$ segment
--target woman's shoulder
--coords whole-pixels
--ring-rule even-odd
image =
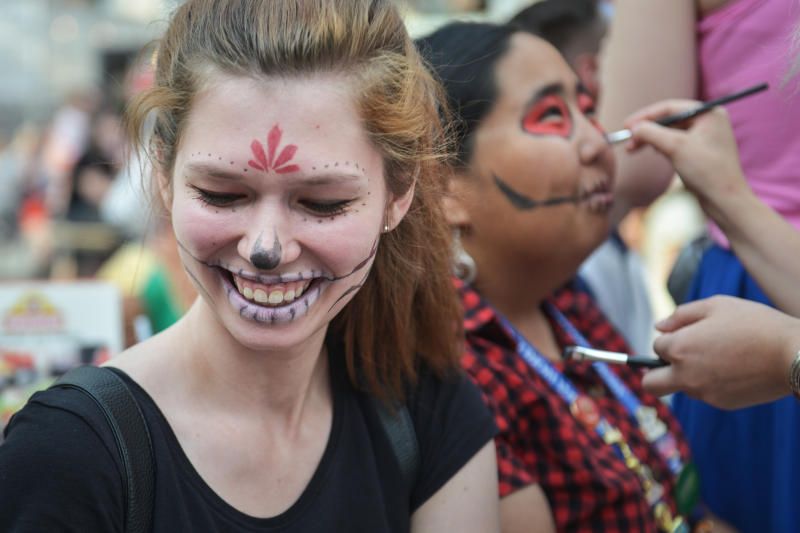
[[[453,371],[443,376],[423,370],[417,386],[410,390],[407,405],[419,443],[422,472],[412,499],[418,504],[425,501],[471,459],[498,432],[493,417],[476,386],[463,372]]]
[[[59,529],[60,520],[67,519],[63,509],[71,509],[71,517],[87,525],[87,531],[116,530],[117,518],[122,516],[122,469],[111,433],[101,412],[86,395],[75,389],[53,388],[34,394],[23,408],[12,417],[5,431],[5,439],[0,446],[0,500],[16,511],[0,519],[0,530],[15,530],[14,524],[29,520],[48,530]]]
[[[88,461],[94,463],[93,458],[115,460],[117,455],[113,436],[101,411],[86,394],[76,389],[57,387],[51,388],[34,393],[23,408],[12,416],[5,430],[5,439],[2,444],[4,453],[18,451],[27,455],[38,464],[42,461],[53,463],[68,461],[72,463]]]

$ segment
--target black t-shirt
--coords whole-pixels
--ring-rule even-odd
[[[332,429],[323,457],[306,489],[288,510],[271,518],[255,518],[238,511],[221,499],[202,479],[186,457],[165,418],[148,394],[126,375],[120,371],[140,405],[150,429],[156,461],[156,493],[153,517],[154,532],[370,532],[408,532],[410,515],[452,477],[497,431],[491,416],[471,382],[460,374],[444,382],[424,372],[417,388],[411,392],[407,403],[420,447],[420,467],[417,481],[409,496],[399,465],[370,399],[350,385],[340,354],[330,355],[334,402]],[[79,391],[61,388],[36,393],[8,425],[6,441],[0,446],[0,532],[123,532],[124,496],[122,468],[111,431],[99,410]]]

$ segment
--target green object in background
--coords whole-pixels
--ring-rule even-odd
[[[156,333],[165,329],[174,323],[182,316],[183,312],[178,302],[177,296],[171,287],[171,282],[167,273],[160,265],[151,270],[141,293],[141,300],[145,313],[151,320],[153,332]]]

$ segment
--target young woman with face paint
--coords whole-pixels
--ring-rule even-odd
[[[200,296],[176,325],[114,358],[110,364],[130,386],[150,428],[156,461],[153,531],[238,531],[491,532],[499,529],[492,419],[473,383],[459,371],[456,338],[461,318],[450,278],[450,232],[440,206],[443,134],[437,113],[438,87],[421,61],[391,0],[190,0],[177,9],[158,48],[155,86],[140,96],[127,115],[135,145],[149,150],[155,171],[155,195],[171,220],[183,265]],[[0,531],[123,531],[125,493],[111,433],[93,426],[86,406],[67,389],[40,392],[9,424],[7,439],[0,449]],[[408,483],[371,395],[409,414],[419,449],[417,474]],[[151,113],[156,124],[146,143],[142,125]]]
[[[496,438],[502,529],[509,532],[552,531],[689,531],[697,490],[688,451],[676,422],[662,402],[641,390],[641,373],[635,369],[561,360],[564,346],[580,344],[627,353],[628,347],[574,276],[580,264],[608,235],[615,158],[594,118],[592,100],[558,52],[542,39],[507,26],[455,22],[419,41],[418,46],[442,79],[457,117],[458,160],[447,200],[447,216],[460,237],[457,271],[472,275],[456,282],[465,310],[466,344],[461,363],[483,391],[501,432]]]

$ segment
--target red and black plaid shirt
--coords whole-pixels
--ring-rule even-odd
[[[647,503],[639,477],[626,466],[613,447],[606,444],[594,430],[588,429],[574,418],[566,401],[517,354],[515,341],[501,327],[494,310],[477,292],[455,279],[465,312],[466,345],[461,364],[480,388],[500,430],[496,438],[500,497],[505,496],[524,486],[538,483],[547,495],[558,531],[575,532],[658,532],[651,509]],[[553,363],[579,391],[593,397],[602,415],[623,434],[626,441],[638,458],[652,469],[655,478],[663,484],[667,494],[665,498],[675,514],[674,487],[675,479],[667,465],[648,442],[626,409],[612,394],[589,362],[571,362],[567,365]],[[628,352],[626,343],[605,318],[589,294],[573,283],[554,293],[551,301],[593,346],[600,349]],[[676,420],[661,400],[642,391],[640,371],[624,366],[612,366],[616,373],[644,405],[655,407],[659,416],[676,438],[684,461],[689,455],[689,449]],[[556,322],[550,320],[560,347],[577,343]]]

